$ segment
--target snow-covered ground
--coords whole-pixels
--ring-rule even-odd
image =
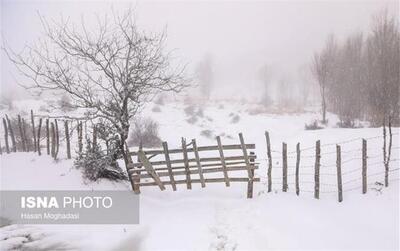
[[[220,135],[224,144],[239,143],[238,133],[243,132],[246,143],[256,143],[257,162],[261,165],[256,174],[262,181],[254,185],[254,199],[246,199],[247,184],[235,183],[228,188],[223,184],[208,184],[205,189],[196,184],[190,192],[182,184],[175,193],[169,186],[163,193],[155,187],[141,188],[140,225],[36,225],[22,226],[12,225],[1,228],[0,237],[1,251],[14,247],[29,250],[212,250],[323,249],[398,250],[399,246],[399,128],[393,128],[394,137],[389,188],[384,188],[376,182],[383,183],[382,144],[382,128],[339,129],[335,127],[336,117],[329,113],[329,125],[325,130],[305,131],[303,126],[320,116],[314,111],[285,114],[265,112],[256,105],[228,102],[208,102],[200,112],[196,105],[192,116],[183,110],[192,105],[166,101],[165,105],[149,104],[141,115],[151,117],[160,123],[160,137],[172,147],[180,147],[181,137],[196,138],[198,145],[216,144],[214,136]],[[114,183],[107,181],[88,183],[82,180],[80,172],[73,167],[73,161],[60,154],[61,159],[56,162],[46,155],[40,157],[32,153],[15,153],[1,156],[1,190],[86,189],[131,189],[127,182]],[[319,200],[313,199],[313,149],[316,140],[321,140],[322,149],[321,170],[321,195]],[[338,204],[336,189],[335,145],[338,141],[342,144],[344,201]],[[273,192],[267,194],[266,179],[266,146],[264,133],[267,129],[270,134],[273,153]],[[366,195],[361,195],[361,170],[361,138],[368,138],[368,176],[369,189]],[[281,142],[288,143],[289,161],[289,192],[281,193]],[[294,194],[294,152],[297,141],[301,143],[302,157],[300,175],[301,196]],[[21,110],[27,106],[40,108],[39,101],[34,107],[29,101],[16,105]],[[161,111],[153,109],[157,105]]]

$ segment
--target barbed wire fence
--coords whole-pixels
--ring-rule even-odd
[[[393,138],[395,142],[399,142],[398,137],[399,133],[392,133],[389,126],[389,135],[384,134],[386,129],[384,126],[384,133],[380,136],[368,137],[364,138],[360,137],[333,143],[321,144],[318,139],[315,145],[300,148],[300,143],[296,144],[296,151],[287,151],[287,144],[283,141],[281,150],[272,147],[268,132],[265,133],[267,146],[266,158],[258,158],[257,161],[265,161],[267,168],[267,181],[263,183],[267,186],[267,192],[272,192],[272,189],[286,192],[292,187],[298,196],[301,193],[313,193],[315,198],[319,200],[319,194],[332,194],[337,193],[339,202],[343,201],[343,193],[356,190],[360,190],[364,195],[368,188],[381,192],[382,188],[388,186],[392,182],[397,182],[400,180],[399,171],[399,145],[392,146]],[[340,147],[346,145],[351,145],[344,152]],[[377,140],[383,140],[383,147],[379,147]],[[361,143],[361,148],[353,145],[357,142]],[[389,137],[389,144],[386,144],[387,137]],[[395,153],[394,159],[390,154]],[[335,147],[335,150],[331,150],[330,147]],[[327,161],[321,164],[321,160]]]

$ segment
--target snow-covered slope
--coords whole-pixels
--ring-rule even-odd
[[[182,137],[197,139],[198,145],[215,144],[215,135],[221,135],[223,143],[239,143],[237,133],[242,132],[247,143],[255,143],[260,169],[255,173],[262,181],[254,185],[254,199],[246,199],[246,184],[233,184],[228,188],[221,184],[207,184],[206,189],[195,185],[191,191],[180,185],[175,193],[169,186],[163,193],[155,187],[142,187],[140,225],[86,225],[82,226],[66,225],[54,225],[10,226],[1,228],[0,247],[5,250],[11,247],[22,247],[28,250],[53,250],[59,247],[69,250],[219,250],[314,249],[361,249],[390,250],[399,249],[399,172],[394,169],[399,167],[398,137],[399,129],[394,127],[394,150],[391,163],[390,188],[383,188],[374,182],[383,182],[382,147],[381,128],[340,129],[334,127],[336,117],[330,114],[330,126],[324,130],[304,131],[304,124],[318,118],[318,114],[314,112],[281,115],[274,113],[263,113],[258,106],[229,102],[208,102],[200,108],[196,106],[167,101],[165,105],[150,104],[141,112],[141,116],[151,117],[160,123],[160,137],[169,143],[170,147],[179,147]],[[72,160],[61,159],[56,162],[47,156],[38,156],[32,153],[18,153],[1,156],[1,189],[12,190],[31,189],[35,190],[52,189],[131,189],[126,182],[117,183],[102,181],[98,183],[87,183],[82,180],[79,170],[73,169]],[[361,195],[359,173],[351,171],[360,169],[361,142],[360,138],[368,138],[369,174],[377,174],[368,178],[370,185],[367,195]],[[315,140],[321,140],[322,147],[321,188],[321,199],[313,199],[312,169],[306,169],[313,165]],[[344,200],[341,204],[337,202],[335,168],[335,142],[342,142],[344,183]],[[264,133],[267,129],[270,133],[273,152],[273,193],[266,193],[266,146]],[[301,189],[300,197],[294,193],[293,152],[298,141],[301,145],[302,150]],[[288,143],[289,159],[289,193],[281,193],[281,142]],[[27,105],[19,104],[18,108],[25,109]]]

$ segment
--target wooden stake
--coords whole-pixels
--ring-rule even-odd
[[[249,156],[249,160],[251,168],[252,168],[251,171],[252,175],[250,176],[254,177],[255,163],[254,165],[255,159],[255,154],[254,152],[250,152]],[[253,196],[253,186],[254,180],[253,178],[249,178],[248,185],[248,189],[247,196],[248,198],[252,198]]]
[[[95,148],[97,145],[97,132],[96,125],[93,125],[93,133],[92,148],[93,153],[95,149]]]
[[[15,136],[14,131],[12,127],[11,122],[7,115],[6,116],[7,123],[8,125],[8,129],[10,133],[12,145],[12,151],[15,152],[17,151]]]
[[[82,122],[78,122],[78,148],[79,154],[81,154],[83,150],[83,126]]]
[[[20,138],[22,147],[22,151],[24,152],[26,151],[26,147],[24,135],[22,125],[22,120],[20,115],[18,115],[18,125],[20,134]]]
[[[10,152],[8,138],[8,130],[7,123],[5,118],[3,118],[4,135],[5,139],[5,145],[7,154],[11,153]]]
[[[24,118],[22,118],[22,131],[26,149],[27,153],[28,151],[29,153],[30,149],[27,138],[26,131],[26,123]]]
[[[33,143],[34,147],[33,148],[35,153],[37,151],[36,147],[37,149],[36,134],[34,119],[33,110],[31,110],[31,121],[32,127]]]
[[[295,176],[296,174],[295,179],[296,193],[298,196],[300,191],[299,184],[299,175],[300,159],[300,143],[297,143],[296,148],[296,154],[297,152],[296,159],[296,171]]]
[[[283,192],[287,192],[288,187],[287,182],[287,145],[286,143],[282,143],[282,180],[282,190]]]
[[[41,136],[42,118],[40,118],[39,123],[37,134],[37,150],[39,157],[41,154],[41,148],[40,144]]]
[[[268,169],[267,173],[268,179],[268,192],[271,192],[272,190],[272,162],[271,147],[269,133],[266,131],[265,133],[267,145],[267,149],[268,165]]]
[[[57,119],[55,119],[55,154],[54,158],[56,159],[58,155],[59,151],[59,131]]]
[[[50,131],[51,129],[51,155],[55,160],[56,158],[56,138],[55,127],[53,122],[51,122]]]
[[[364,195],[367,191],[367,141],[364,139],[362,139],[362,192]]]
[[[49,123],[49,119],[46,119],[46,141],[47,155],[50,155],[50,134]],[[53,156],[52,154],[51,156]]]
[[[337,173],[338,191],[338,201],[341,202],[343,201],[342,181],[341,164],[341,147],[338,145],[336,145],[336,150],[337,158],[336,162],[337,168]]]
[[[246,166],[248,173],[248,183],[247,198],[252,198],[253,196],[253,185],[254,173],[252,170],[252,166],[249,159],[247,152],[246,145],[244,141],[243,134],[241,133],[239,133],[239,137],[243,154],[245,160]]]
[[[321,159],[320,150],[320,140],[319,140],[317,141],[316,142],[316,146],[315,163],[315,174],[314,178],[315,182],[314,194],[314,198],[319,199],[320,185],[320,157]]]
[[[68,120],[64,121],[65,133],[66,140],[67,154],[67,158],[70,159],[71,159],[71,155],[70,142],[70,138],[68,126],[68,121],[66,121]]]

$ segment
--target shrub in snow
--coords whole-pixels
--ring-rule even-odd
[[[161,108],[159,106],[155,106],[152,108],[152,112],[158,112],[156,113],[161,112]]]
[[[142,145],[144,147],[160,147],[162,143],[161,138],[160,140],[158,129],[159,131],[159,124],[155,121],[150,118],[137,118],[133,123],[131,132],[128,139],[128,146],[138,146]]]
[[[186,106],[184,109],[184,113],[185,111],[186,116],[194,116],[195,114],[196,107],[193,105],[188,105],[190,106]]]
[[[305,124],[305,130],[314,130],[323,129],[323,127],[319,125],[317,120],[314,120],[313,122],[309,124]]]
[[[108,154],[103,151],[98,144],[91,147],[90,141],[87,142],[85,151],[76,158],[74,164],[75,167],[82,170],[83,176],[86,179],[92,181],[96,181],[103,178],[111,180],[126,180],[127,178],[112,154]]]
[[[200,134],[200,135],[205,137],[208,138],[213,138],[214,136],[212,131],[207,129],[208,130],[202,130]]]
[[[236,114],[236,115],[232,117],[231,122],[232,123],[238,123],[240,120],[240,116]]]
[[[198,120],[196,116],[191,116],[193,117],[188,118],[186,121],[190,124],[195,124]]]
[[[202,118],[204,115],[203,109],[200,107],[199,107],[196,113],[196,117],[197,116]]]

